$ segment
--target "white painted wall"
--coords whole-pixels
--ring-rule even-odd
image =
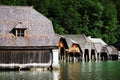
[[[58,68],[59,68],[59,49],[55,49],[51,50],[53,51],[53,67]]]
[[[120,61],[120,51],[118,51],[118,58]]]

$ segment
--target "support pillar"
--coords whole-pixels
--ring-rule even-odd
[[[59,49],[54,49],[52,50],[53,54],[53,62],[52,66],[56,68],[59,68]]]

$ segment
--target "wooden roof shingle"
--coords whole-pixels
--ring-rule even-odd
[[[0,46],[56,46],[55,39],[55,34],[53,28],[52,22],[47,18],[43,15],[34,9],[34,8],[26,6],[0,6]],[[15,28],[23,28],[27,29],[26,36],[24,37],[16,37],[13,32],[14,27]]]

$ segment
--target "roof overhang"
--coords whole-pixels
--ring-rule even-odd
[[[53,49],[57,49],[59,47],[55,46],[0,46],[0,50],[44,50]]]

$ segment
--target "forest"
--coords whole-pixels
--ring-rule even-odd
[[[120,13],[120,4],[119,6],[120,0],[0,0],[0,5],[26,6],[32,6],[38,11],[44,15],[52,21],[55,32],[59,34],[84,34],[87,36],[89,36],[97,38],[101,38],[106,42],[109,44],[112,44],[120,40]]]

